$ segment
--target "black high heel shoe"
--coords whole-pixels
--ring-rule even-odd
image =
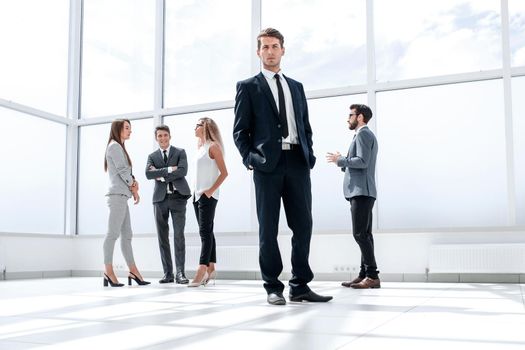
[[[108,283],[111,287],[122,287],[125,285],[121,283],[117,283],[113,282],[104,272],[104,284],[103,282],[104,287],[108,287]]]
[[[146,281],[139,279],[136,275],[131,272],[128,273],[133,276],[128,276],[128,285],[132,286],[132,282],[130,281],[134,280],[138,285],[149,285],[151,282]]]

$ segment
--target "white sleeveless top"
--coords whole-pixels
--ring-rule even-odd
[[[219,170],[216,161],[209,156],[209,150],[211,143],[207,142],[198,149],[195,165],[194,188],[194,201],[198,201],[203,193],[205,191],[212,187],[219,176]],[[218,200],[219,198],[219,188],[213,193],[212,197]]]

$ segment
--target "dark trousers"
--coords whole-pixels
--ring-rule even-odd
[[[202,194],[198,201],[193,202],[196,217],[199,227],[199,232],[201,239],[201,252],[199,260],[199,264],[209,266],[209,263],[216,263],[216,243],[213,230],[216,205],[218,201],[212,197],[208,198],[205,194]]]
[[[167,275],[173,275],[173,267],[169,237],[169,225],[168,223],[170,212],[171,214],[174,232],[174,246],[175,261],[177,272],[184,272],[185,266],[185,239],[184,232],[186,216],[186,211],[187,197],[179,194],[176,192],[171,195],[167,195],[163,201],[154,203],[154,212],[159,244],[160,254],[164,272]]]
[[[255,186],[257,213],[259,224],[259,260],[262,276],[267,293],[282,292],[284,288],[283,284],[278,278],[282,271],[283,267],[281,256],[277,240],[281,199],[283,203],[289,228],[292,230],[292,253],[291,257],[292,269],[292,277],[289,282],[290,294],[295,295],[305,293],[310,290],[307,284],[314,278],[308,262],[312,229],[312,216],[311,212],[312,204],[310,170],[300,150],[282,151],[280,159],[275,169],[270,173],[263,172],[255,170],[253,176]]]
[[[353,235],[360,248],[361,254],[361,263],[359,275],[361,278],[368,277],[376,279],[378,276],[377,266],[374,253],[374,242],[372,232],[372,210],[375,202],[375,198],[367,196],[356,196],[351,198],[350,197],[352,224],[353,228]]]

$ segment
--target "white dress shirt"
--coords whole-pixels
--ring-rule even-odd
[[[171,145],[168,145],[168,149],[167,147],[166,152],[167,159],[169,159],[170,149],[171,149]],[[171,166],[168,166],[167,168],[168,174],[172,172],[173,172],[173,170]],[[161,151],[161,157],[164,158],[164,149],[160,148],[159,149],[160,153]],[[167,185],[166,183],[167,189],[167,193],[171,193],[171,191],[169,189],[168,183]],[[161,182],[165,182],[165,178],[161,176],[160,180]],[[175,190],[175,185],[174,188]]]
[[[284,143],[299,144],[299,142],[296,124],[292,97],[291,94],[290,89],[284,76],[281,70],[277,73],[267,70],[263,68],[262,72],[268,83],[276,104],[278,111],[279,111],[278,89],[275,74],[279,75],[284,94],[286,111],[287,122],[289,135],[281,141]]]

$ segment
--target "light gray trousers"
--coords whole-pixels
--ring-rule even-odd
[[[103,244],[104,260],[104,264],[113,264],[113,255],[115,243],[120,235],[121,251],[128,266],[131,266],[135,264],[131,242],[132,238],[132,233],[129,209],[127,203],[129,198],[124,195],[114,194],[116,195],[108,195],[107,203],[108,203],[109,210],[108,231]]]

